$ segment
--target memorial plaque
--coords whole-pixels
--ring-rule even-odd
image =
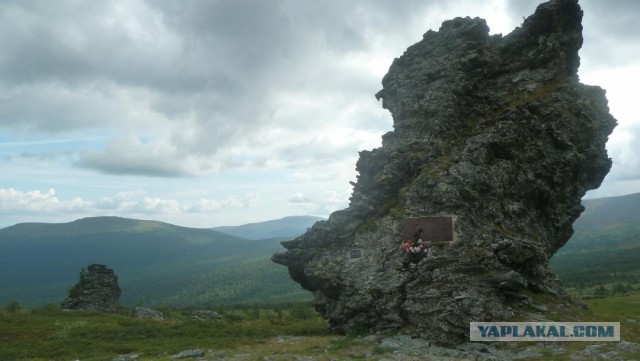
[[[354,249],[356,250],[351,250],[349,253],[350,258],[353,259],[361,258],[362,254],[361,250],[359,249]]]
[[[419,237],[424,240],[436,243],[447,242],[451,242],[454,240],[453,227],[453,221],[452,217],[444,216],[434,216],[430,217],[424,217],[406,218],[403,222],[403,235],[404,239],[412,239],[418,230],[422,230]]]

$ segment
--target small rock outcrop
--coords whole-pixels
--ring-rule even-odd
[[[139,354],[137,353],[129,353],[131,354],[126,354],[120,355],[112,359],[112,361],[132,361],[139,360]]]
[[[272,260],[287,267],[292,278],[314,294],[315,307],[338,332],[367,329],[374,331],[401,330],[445,346],[468,340],[469,322],[544,318],[544,300],[566,301],[567,313],[572,308],[559,281],[548,267],[548,259],[571,238],[572,224],[583,210],[581,199],[589,189],[598,188],[611,166],[605,145],[617,122],[609,113],[604,89],[579,83],[577,72],[580,62],[578,51],[582,44],[582,11],[576,0],[555,0],[543,4],[509,35],[490,35],[485,20],[478,18],[458,18],[444,22],[438,32],[430,31],[392,64],[377,97],[392,114],[395,130],[384,135],[381,148],[361,152],[356,167],[359,174],[347,209],[333,213],[327,221],[316,223],[308,232],[295,240],[282,242],[287,251],[273,256]]]
[[[196,358],[203,357],[206,353],[202,350],[186,350],[184,351],[183,351],[178,354],[172,356],[171,358],[175,360],[176,359]]]
[[[218,313],[214,311],[208,310],[197,310],[192,313],[191,317],[194,319],[199,320],[222,320],[223,316]]]
[[[165,314],[159,311],[147,308],[141,307],[135,307],[132,311],[132,317],[136,318],[137,319],[150,319],[154,320],[161,321],[165,320],[166,318]]]
[[[61,306],[63,309],[78,310],[93,310],[112,314],[116,313],[116,306],[122,291],[118,285],[118,279],[113,270],[103,265],[97,264],[91,264],[85,269],[81,270],[79,282],[71,288],[67,297]]]

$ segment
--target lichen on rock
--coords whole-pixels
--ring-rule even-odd
[[[603,88],[581,84],[577,74],[582,39],[582,12],[576,0],[554,0],[543,4],[508,36],[490,35],[485,20],[478,18],[458,18],[444,22],[438,32],[429,31],[393,63],[382,81],[383,89],[375,95],[393,115],[394,130],[384,135],[381,148],[361,152],[356,167],[359,174],[347,209],[333,213],[327,221],[317,223],[298,239],[282,243],[288,251],[274,255],[273,261],[287,266],[292,278],[315,295],[314,304],[335,330],[343,332],[365,329],[376,331],[405,330],[443,345],[468,341],[469,322],[527,318],[518,306],[526,302],[530,293],[547,294],[562,300],[566,295],[561,284],[548,268],[548,259],[571,238],[572,224],[583,210],[581,199],[588,190],[598,188],[611,166],[605,145],[617,121],[610,115]],[[417,262],[403,265],[404,223],[405,218],[427,219],[432,216],[453,218],[453,241],[430,244],[431,252]]]

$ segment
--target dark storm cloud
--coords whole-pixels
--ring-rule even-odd
[[[141,68],[141,61],[146,63],[153,50],[138,47],[124,29],[110,23],[102,14],[110,14],[109,2],[41,2],[18,2],[3,5],[2,18],[2,35],[1,39],[3,50],[0,65],[0,75],[6,83],[23,84],[27,85],[36,82],[58,81],[69,84],[99,79],[110,79],[119,82],[137,82],[153,73],[156,66],[152,63],[147,64],[145,71],[132,78],[131,75]]]
[[[441,13],[454,5],[448,1],[398,1],[374,0],[344,1],[248,0],[204,1],[37,1],[29,1],[5,1],[0,6],[0,127],[10,132],[81,133],[88,130],[105,131],[113,135],[113,141],[80,154],[77,166],[114,174],[134,174],[178,176],[199,174],[231,164],[251,164],[231,160],[252,157],[242,152],[258,153],[252,164],[265,163],[261,158],[278,156],[283,164],[296,164],[342,158],[340,154],[355,154],[358,143],[323,144],[313,135],[325,132],[327,127],[342,126],[382,134],[390,124],[378,114],[371,114],[371,122],[361,116],[341,116],[351,104],[379,105],[371,103],[374,95],[380,88],[380,79],[365,68],[365,63],[382,49],[396,55],[426,32],[423,19],[432,12]],[[536,6],[528,1],[514,0],[506,2],[516,18],[530,14]],[[275,138],[276,145],[261,140],[276,126],[286,128],[287,138]],[[634,1],[624,1],[615,12],[620,20],[638,6]],[[588,6],[606,11],[599,1],[584,3],[585,12]],[[615,20],[600,19],[600,29]],[[464,3],[456,3],[456,11],[465,11]],[[305,156],[300,163],[292,159],[296,154]],[[613,56],[624,50],[618,49],[608,52]],[[594,41],[607,42],[604,35]],[[622,34],[622,25],[613,32]]]
[[[406,15],[412,7],[412,2],[403,2],[393,6],[385,2],[336,2],[258,1],[149,1],[146,8],[136,2],[134,12],[122,15],[117,3],[69,1],[65,2],[30,1],[7,2],[3,5],[0,41],[3,49],[0,59],[0,78],[7,83],[29,84],[55,80],[68,84],[106,79],[125,86],[138,86],[166,92],[195,92],[208,89],[230,91],[233,95],[250,89],[239,86],[238,82],[250,80],[260,89],[268,85],[259,81],[282,79],[283,72],[303,70],[308,64],[299,61],[313,59],[322,51],[341,53],[365,49],[368,45],[364,34],[373,27],[384,27],[394,17],[408,21]]]
[[[194,51],[208,58],[210,66],[224,66],[226,70],[241,71],[240,75],[253,75],[261,73],[275,64],[284,64],[296,53],[295,42],[291,41],[295,33],[288,18],[279,6],[279,2],[242,1],[202,1],[161,3],[149,2],[151,6],[157,6],[169,26],[185,38],[184,48],[188,51]]]
[[[177,167],[173,164],[167,162],[163,162],[156,158],[130,158],[124,159],[121,157],[115,158],[111,158],[106,154],[87,154],[77,164],[77,166],[94,169],[104,174],[121,175],[129,175],[134,174],[152,177],[170,178],[188,176],[193,175],[188,171]]]
[[[640,2],[631,0],[607,1],[590,0],[581,2],[585,13],[584,18],[584,35],[586,39],[581,56],[590,58],[589,66],[595,68],[601,68],[627,66],[637,61],[637,54],[640,54],[640,40],[638,36],[640,32],[640,23],[639,19],[640,9]]]
[[[190,176],[194,175],[194,170],[183,162],[177,164],[173,161],[167,161],[168,157],[163,154],[159,154],[150,149],[146,149],[132,148],[125,145],[115,151],[114,146],[108,147],[105,151],[100,153],[89,151],[83,153],[76,166],[94,169],[102,173],[108,174],[121,175],[135,174],[153,177],[161,177],[166,178]],[[129,157],[123,157],[122,154],[130,150]]]
[[[615,0],[611,1],[589,0],[587,1],[581,1],[580,3],[584,9],[585,13],[598,29],[601,33],[605,33],[619,40],[637,42],[640,28],[639,20],[640,12],[640,3],[636,0]]]
[[[106,2],[65,2],[53,5],[47,2],[13,2],[4,5],[1,44],[7,50],[0,59],[0,84],[11,96],[11,105],[0,108],[0,126],[10,129],[22,129],[50,132],[95,128],[138,129],[155,122],[154,130],[164,130],[167,150],[150,153],[130,142],[123,145],[122,140],[115,140],[102,152],[91,151],[81,154],[78,166],[113,174],[182,175],[193,172],[176,165],[188,154],[213,156],[226,146],[252,142],[271,126],[274,114],[285,104],[276,104],[275,96],[283,91],[320,99],[339,91],[343,97],[372,97],[380,82],[358,69],[346,69],[339,63],[342,56],[369,50],[377,31],[388,28],[397,32],[399,25],[409,23],[417,2],[410,1],[393,4],[383,1],[372,2],[224,1],[150,1],[121,4]],[[161,116],[161,121],[131,119],[130,106],[144,108]],[[301,131],[319,126],[311,114],[288,125]],[[125,105],[115,97],[142,100]],[[325,149],[319,156],[335,153],[340,150]],[[149,157],[162,153],[165,158],[154,161]],[[336,104],[326,103],[328,109]]]

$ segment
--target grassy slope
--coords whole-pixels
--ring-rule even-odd
[[[225,351],[229,359],[274,360],[289,360],[299,356],[315,356],[322,360],[370,359],[377,360],[393,358],[378,348],[376,342],[365,342],[359,337],[343,337],[328,334],[326,324],[307,306],[297,305],[293,307],[232,309],[222,310],[226,317],[224,321],[195,321],[188,318],[189,313],[171,312],[169,320],[163,322],[132,319],[125,315],[111,316],[88,312],[62,312],[56,309],[22,310],[16,314],[0,310],[0,360],[7,361],[30,360],[60,360],[81,359],[86,361],[109,360],[120,354],[139,353],[141,360],[171,361],[171,356],[184,350],[199,349],[204,350]],[[622,341],[640,343],[640,315],[636,312],[640,304],[640,295],[588,300],[590,309],[574,315],[569,315],[559,310],[556,321],[604,321],[621,322]],[[553,360],[571,360],[574,353],[583,351],[594,343],[586,342],[559,342],[552,348],[561,348],[565,351],[561,354],[549,353],[538,359]],[[596,343],[605,352],[609,350],[616,351],[621,359],[640,359],[640,353],[634,350],[622,351],[616,349],[617,342]],[[531,342],[503,342],[495,347],[517,352],[531,346]],[[297,336],[288,340],[277,337],[282,335]]]
[[[16,314],[0,311],[0,360],[6,361],[21,360],[68,360],[72,359],[93,360],[110,360],[117,355],[135,352],[145,354],[144,359],[163,360],[171,360],[169,356],[188,349],[233,349],[242,345],[257,345],[272,337],[285,334],[308,335],[328,335],[326,324],[318,316],[313,314],[309,305],[299,306],[308,308],[301,318],[296,316],[294,309],[281,310],[281,317],[272,309],[259,311],[260,317],[256,319],[254,309],[225,311],[225,321],[199,321],[190,319],[187,313],[172,312],[168,321],[163,322],[133,319],[126,315],[113,316],[85,311],[64,312],[51,307],[34,310],[21,310]]]

